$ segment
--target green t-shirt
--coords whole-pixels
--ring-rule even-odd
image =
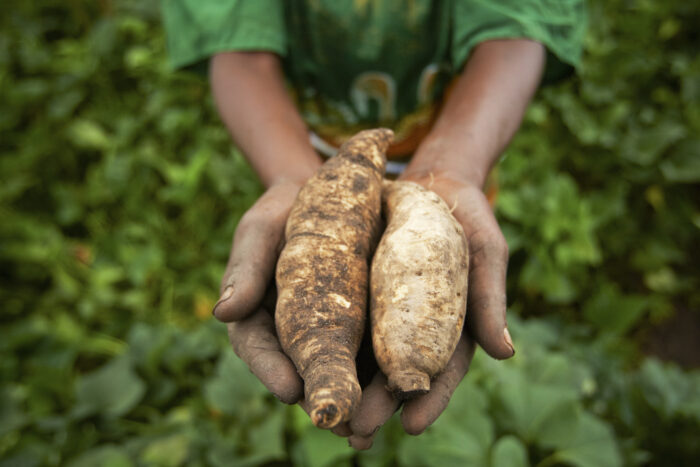
[[[176,67],[191,67],[204,71],[209,56],[222,51],[271,51],[282,57],[286,75],[300,111],[307,124],[326,141],[334,145],[360,129],[382,125],[395,129],[398,143],[412,138],[433,120],[437,106],[449,82],[460,71],[474,46],[485,40],[500,38],[529,38],[543,43],[549,52],[545,81],[560,76],[579,63],[585,22],[583,0],[307,0],[162,0],[171,63]]]

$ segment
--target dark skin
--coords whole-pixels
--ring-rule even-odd
[[[461,340],[445,371],[432,382],[429,393],[403,403],[401,421],[408,434],[419,434],[432,424],[445,409],[453,392],[467,371],[477,343],[493,358],[506,359],[515,353],[507,328],[505,282],[508,257],[507,245],[482,189],[489,171],[520,125],[523,114],[539,83],[545,60],[544,46],[532,41],[515,39],[484,42],[475,48],[431,131],[418,148],[401,179],[414,181],[436,192],[454,209],[453,214],[462,225],[469,241],[470,259],[468,311]],[[237,229],[214,315],[228,325],[230,339],[234,349],[266,387],[284,403],[303,403],[303,385],[292,363],[282,351],[276,336],[272,317],[274,312],[274,267],[284,241],[284,225],[297,192],[323,162],[309,143],[307,129],[285,90],[280,58],[272,54],[261,52],[216,54],[211,63],[211,84],[220,114],[232,136],[268,189],[242,218]],[[350,444],[357,449],[371,448],[374,435],[399,407],[399,403],[385,390],[385,376],[378,372],[364,389],[361,404],[351,421],[333,429],[336,434],[349,437]]]

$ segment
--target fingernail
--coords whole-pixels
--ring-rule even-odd
[[[506,343],[510,348],[514,356],[515,352],[515,351],[511,336],[507,328],[504,328],[504,339]]]
[[[227,300],[232,296],[233,292],[234,291],[233,286],[227,286],[217,302],[214,307],[212,312],[215,316],[217,309],[221,303]]]

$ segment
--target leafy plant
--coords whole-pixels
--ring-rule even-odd
[[[344,440],[312,427],[301,409],[277,402],[231,352],[222,326],[211,321],[210,315],[236,223],[261,192],[261,185],[229,139],[215,113],[204,78],[167,69],[157,3],[126,0],[25,2],[8,0],[0,18],[0,327],[0,466],[111,465],[404,465],[591,466],[691,464],[700,457],[695,436],[700,427],[699,373],[642,356],[639,343],[652,326],[681,310],[698,315],[700,280],[695,253],[699,227],[700,71],[696,26],[700,11],[693,2],[591,1],[585,62],[578,76],[542,90],[529,109],[523,126],[497,169],[500,192],[496,209],[512,250],[509,276],[510,324],[518,353],[512,361],[496,362],[479,353],[445,413],[423,436],[406,437],[395,417],[378,433],[372,450],[355,454]]]

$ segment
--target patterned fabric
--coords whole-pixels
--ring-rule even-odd
[[[364,128],[383,126],[392,128],[396,134],[396,142],[389,151],[390,156],[409,156],[429,129],[449,82],[459,73],[473,48],[482,41],[499,38],[529,38],[543,43],[550,52],[545,80],[560,77],[579,63],[585,24],[585,10],[581,0],[210,0],[162,0],[170,56],[173,66],[206,70],[207,58],[220,51],[271,51],[281,56],[292,94],[303,117],[319,141],[317,147],[331,151],[349,136]]]

